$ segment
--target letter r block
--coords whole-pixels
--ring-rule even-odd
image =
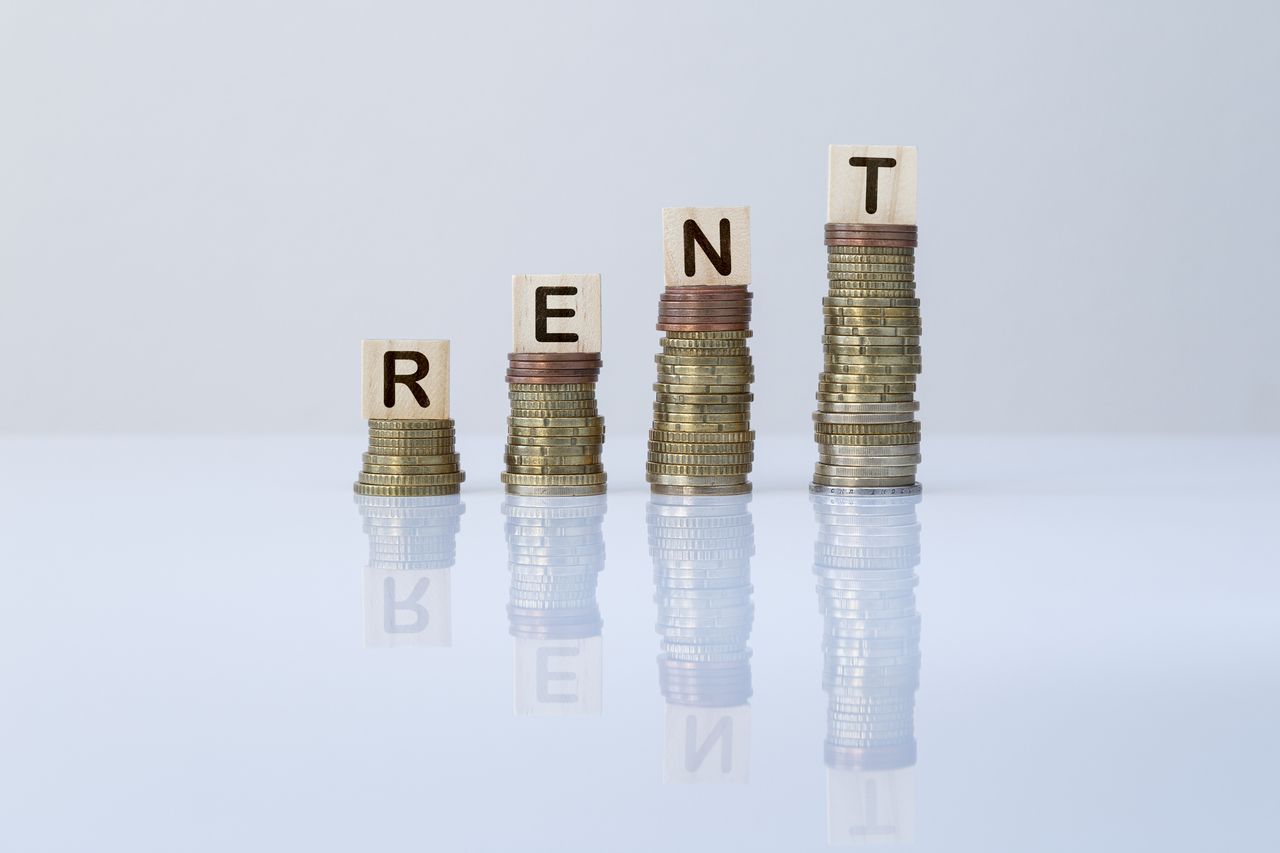
[[[449,419],[449,342],[444,340],[364,340],[362,344],[362,417],[367,420],[382,419]]]
[[[751,280],[750,219],[749,207],[725,207],[695,208],[663,208],[664,278],[666,286],[703,285],[749,285]]]
[[[827,219],[828,223],[916,225],[917,173],[917,152],[915,147],[831,145],[829,149],[828,204]]]
[[[601,276],[597,274],[575,275],[515,275],[512,280],[513,320],[513,351],[520,353],[597,353],[601,351]]]

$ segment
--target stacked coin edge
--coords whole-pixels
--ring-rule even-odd
[[[362,457],[363,465],[353,489],[357,495],[372,497],[425,497],[458,494],[465,477],[456,448],[456,431],[453,419],[372,419],[368,421],[369,449]]]
[[[507,377],[510,412],[502,481],[508,494],[536,497],[594,496],[605,493],[607,480],[602,457],[605,428],[597,407],[596,390],[601,364],[600,353],[521,353],[509,353]]]

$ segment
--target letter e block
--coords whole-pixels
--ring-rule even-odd
[[[520,353],[597,353],[601,351],[601,276],[597,274],[577,275],[514,275],[512,282],[513,314],[513,351]]]
[[[364,340],[362,346],[362,417],[367,420],[382,419],[449,419],[449,342],[444,340]]]
[[[830,145],[829,150],[828,205],[827,219],[828,223],[917,225],[917,152],[915,147]]]
[[[724,207],[720,208],[668,208],[663,210],[664,276],[666,286],[699,285],[749,285],[751,278],[749,207]]]

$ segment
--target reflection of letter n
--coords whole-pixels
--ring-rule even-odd
[[[733,735],[732,718],[728,716],[722,717],[712,728],[705,741],[698,747],[697,742],[697,718],[690,714],[686,719],[686,740],[685,763],[687,772],[695,772],[701,765],[718,739],[723,741],[721,752],[721,773],[729,773],[732,769],[732,741]]]

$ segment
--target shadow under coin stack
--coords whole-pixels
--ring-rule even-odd
[[[602,525],[607,506],[605,494],[576,497],[538,497],[507,495],[503,505],[510,575],[508,611],[511,636],[523,640],[577,640],[601,635],[602,620],[597,601],[597,579],[604,566],[605,552]]]
[[[749,508],[750,496],[676,496],[656,494],[651,497],[647,509],[649,548],[654,564],[658,627],[662,640],[658,661],[660,688],[668,704],[726,708],[744,705],[752,694],[749,640],[754,615],[750,563],[754,550],[754,528]]]
[[[828,696],[828,723],[825,755],[828,768],[858,771],[882,771],[908,767],[915,764],[914,703],[919,680],[921,619],[916,609],[915,592],[920,551],[920,529],[915,508],[920,501],[918,495],[850,496],[815,494],[811,496],[818,528],[814,562],[820,609],[824,617],[824,689]]]
[[[456,448],[455,422],[451,419],[409,420],[395,419],[373,419],[369,422],[369,449],[363,456],[363,466],[354,488],[357,495],[395,497],[414,497],[458,494],[465,477]]]
[[[752,296],[745,285],[687,285],[666,287],[660,299],[658,329],[666,333],[661,340],[662,352],[655,357],[657,368],[653,424],[648,445],[647,479],[654,494],[683,495],[737,495],[749,493],[755,437],[749,425],[752,396],[749,389],[754,377],[748,344]]]
[[[819,377],[817,409],[813,416],[820,457],[814,475],[814,488],[870,488],[908,486],[915,484],[919,454],[920,423],[914,419],[920,404],[913,398],[921,366],[919,301],[915,295],[914,250],[917,243],[917,225],[826,224],[829,290],[823,301],[824,325],[824,371]]]
[[[597,410],[596,387],[602,362],[599,353],[525,353],[510,353],[507,377],[511,410],[505,459],[506,469],[501,478],[508,494],[531,496],[580,496],[604,494],[607,485],[601,454],[604,437],[604,421]]]

